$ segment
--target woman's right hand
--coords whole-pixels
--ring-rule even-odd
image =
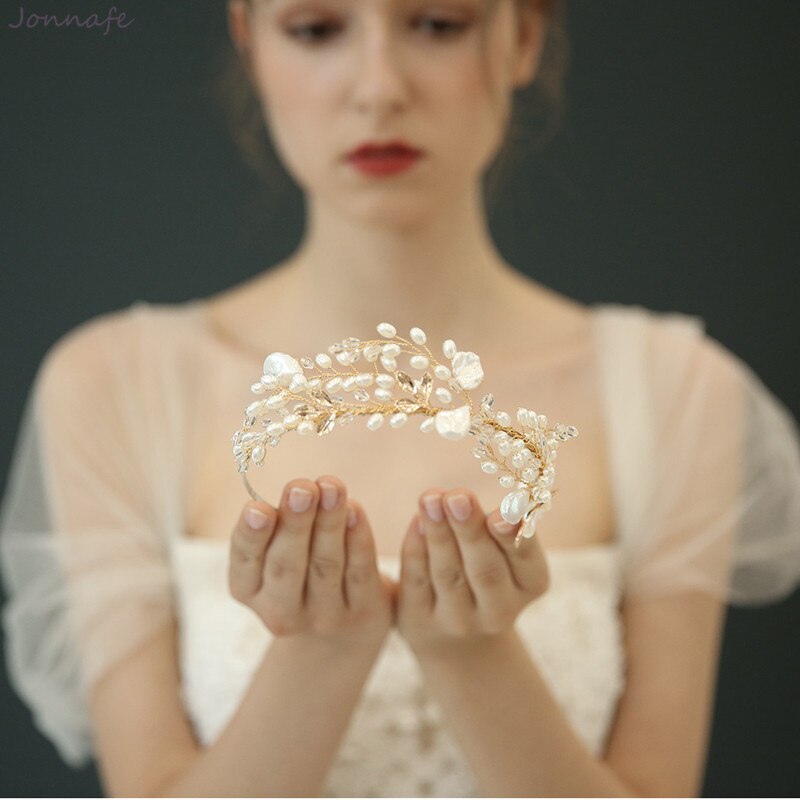
[[[348,500],[345,485],[337,478],[327,475],[314,482],[306,479],[293,480],[284,487],[279,510],[266,503],[249,502],[245,506],[231,538],[229,569],[229,589],[233,597],[253,610],[275,636],[307,635],[314,638],[354,644],[374,644],[383,640],[392,624],[392,583],[380,575],[372,531],[359,504]],[[248,524],[247,514],[250,509],[260,510],[266,517],[263,528],[255,529]],[[290,500],[305,498],[309,506],[293,505]],[[337,492],[332,506],[327,500],[333,488]]]

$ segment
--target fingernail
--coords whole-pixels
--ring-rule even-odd
[[[492,528],[495,533],[502,534],[507,534],[511,532],[516,526],[501,518],[492,522]]]
[[[248,508],[245,513],[245,519],[250,528],[257,530],[263,529],[267,525],[268,519],[267,515],[255,508]]]
[[[306,489],[298,487],[293,487],[290,492],[289,497],[289,505],[292,511],[299,513],[305,512],[310,507],[312,498],[312,493]]]
[[[447,501],[449,509],[455,518],[459,521],[464,521],[469,517],[471,509],[471,504],[468,496],[464,494],[460,494],[448,497]]]
[[[348,512],[347,519],[347,526],[349,530],[355,527],[357,522],[357,514],[354,508],[350,507]]]
[[[324,510],[332,510],[336,505],[339,493],[338,489],[335,485],[328,483],[320,483],[321,493],[321,505]]]
[[[444,518],[444,513],[441,500],[441,495],[430,495],[426,496],[423,496],[423,505],[429,518],[436,522],[441,522]]]

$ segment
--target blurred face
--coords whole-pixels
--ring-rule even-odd
[[[273,143],[287,170],[303,189],[351,214],[408,218],[431,211],[445,197],[467,190],[491,162],[502,142],[514,87],[528,83],[535,76],[546,22],[531,1],[521,6],[513,0],[251,0],[250,4],[234,0],[229,5],[230,34],[249,64]],[[377,176],[360,170],[347,156],[361,144],[399,139],[422,152],[422,156],[402,171]]]

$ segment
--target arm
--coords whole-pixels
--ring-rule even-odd
[[[91,704],[103,785],[109,796],[313,796],[318,794],[380,647],[331,647],[299,636],[274,638],[237,710],[215,743],[205,749],[199,746],[181,705],[175,630],[168,627],[134,655],[114,668],[94,688]]]
[[[725,605],[705,594],[687,592],[622,606],[627,662],[626,690],[620,701],[603,759],[595,758],[574,732],[515,631],[496,638],[490,645],[419,657],[429,692],[437,699],[475,773],[483,794],[491,796],[698,796],[702,783]]]

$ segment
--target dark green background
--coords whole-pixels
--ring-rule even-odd
[[[797,159],[800,4],[797,0],[603,0],[569,2],[573,58],[567,88],[570,107],[561,136],[539,156],[525,156],[491,218],[493,234],[507,259],[546,285],[584,301],[614,301],[700,314],[710,333],[747,362],[796,415],[800,413]],[[2,136],[0,152],[2,316],[2,477],[5,473],[25,396],[41,357],[60,335],[90,317],[136,300],[175,301],[216,292],[276,262],[293,250],[301,230],[302,206],[296,188],[270,195],[241,163],[204,88],[213,55],[226,37],[223,4],[122,2],[117,6],[136,21],[126,31],[9,30],[19,13],[19,4],[0,3],[0,69]],[[765,609],[733,609],[729,612],[705,790],[706,796],[786,796],[799,794],[798,755],[800,748],[800,592],[793,599]],[[2,679],[0,769],[3,795],[80,796],[100,794],[94,770],[71,772],[32,725],[29,713]],[[38,13],[106,11],[110,5],[47,1],[25,7]]]

